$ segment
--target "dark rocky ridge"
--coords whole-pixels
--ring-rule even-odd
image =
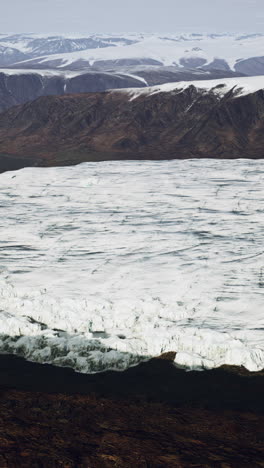
[[[96,92],[101,92],[110,89],[116,89],[130,87],[145,87],[144,81],[122,74],[92,71],[68,78],[62,75],[46,75],[40,72],[11,74],[2,72],[0,68],[0,112],[13,106],[31,101],[41,96],[54,95],[61,95],[69,93]]]
[[[75,164],[85,161],[119,159],[217,158],[264,158],[264,91],[260,90],[251,94],[238,96],[235,88],[223,96],[213,91],[205,92],[191,85],[183,91],[161,92],[150,95],[141,95],[132,100],[128,92],[113,92],[42,97],[25,105],[14,107],[0,115],[0,155],[34,159],[36,165],[42,166]]]
[[[186,372],[175,367],[167,360],[154,359],[121,373],[110,372],[93,375],[76,374],[69,369],[30,363],[13,356],[0,356],[0,408],[1,412],[0,433],[0,463],[2,468],[35,466],[93,468],[116,467],[149,467],[208,468],[217,467],[234,468],[263,467],[264,444],[263,393],[263,372],[251,373],[242,368],[228,367],[202,372]]]
[[[238,72],[234,72],[223,67],[220,60],[215,64],[215,67],[208,68],[204,67],[199,69],[186,68],[168,67],[150,67],[141,69],[137,67],[133,72],[133,73],[144,78],[147,82],[149,86],[153,86],[166,83],[171,83],[181,81],[188,81],[207,80],[236,77],[242,76],[246,76],[245,74]]]
[[[144,78],[150,86],[169,82],[199,80],[239,76],[243,74],[217,70],[208,72],[184,69],[180,70],[175,67],[159,67],[151,66],[145,67],[119,66],[114,62],[111,70],[103,64],[97,66],[89,67],[85,64],[79,63],[76,69],[85,69],[76,76],[70,77],[68,70],[55,74],[52,77],[52,72],[46,73],[47,64],[43,64],[44,71],[39,68],[30,72],[17,71],[13,70],[8,71],[0,69],[0,111],[2,111],[16,105],[31,101],[41,96],[54,95],[61,95],[71,93],[102,92],[111,89],[115,89],[137,87],[145,87]],[[72,67],[75,71],[76,64]]]

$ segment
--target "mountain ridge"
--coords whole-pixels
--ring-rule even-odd
[[[229,80],[218,80],[199,82],[186,82],[163,85],[151,88],[115,90],[102,93],[72,94],[57,96],[40,97],[34,101],[10,109],[0,115],[0,153],[6,157],[27,158],[34,160],[36,165],[65,165],[94,160],[129,159],[236,158],[264,158],[264,78],[234,78]]]
[[[264,74],[264,59],[263,52],[264,34],[189,34],[183,33],[166,35],[150,33],[98,34],[79,34],[52,35],[20,34],[0,36],[0,66],[12,66],[24,68],[53,68],[87,69],[91,67],[106,68],[142,65],[147,66],[172,66],[179,69],[190,68],[209,70],[217,69],[241,73],[252,76]]]

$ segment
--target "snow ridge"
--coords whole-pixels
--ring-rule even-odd
[[[120,90],[113,90],[110,92],[119,92],[128,94],[131,100],[141,96],[150,96],[159,93],[166,93],[181,92],[187,89],[191,86],[193,86],[198,89],[207,92],[212,92],[219,95],[219,97],[223,97],[227,93],[232,90],[234,91],[234,95],[238,97],[239,96],[247,95],[264,89],[264,76],[257,76],[255,77],[243,77],[225,78],[214,80],[180,81],[182,82],[170,83],[150,87],[140,88],[128,88]]]

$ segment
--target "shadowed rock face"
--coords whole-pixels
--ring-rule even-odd
[[[224,64],[218,62],[222,62],[219,60],[215,65],[215,68],[211,67],[209,68],[205,66],[201,68],[197,69],[187,68],[167,67],[151,67],[140,69],[139,67],[134,70],[134,74],[141,77],[145,79],[149,86],[153,86],[157,85],[171,82],[186,81],[219,79],[224,78],[240,76],[244,76],[242,73],[230,71],[228,67],[224,69]]]
[[[0,66],[8,66],[17,62],[29,59],[30,57],[29,55],[25,54],[20,51],[16,49],[11,47],[7,47],[0,45]]]
[[[132,59],[126,58],[128,59],[107,60],[96,61],[94,64],[95,67],[112,68],[118,66],[116,67],[127,66],[145,65],[154,66],[160,66],[164,65],[160,62],[156,60],[148,58],[142,59]]]
[[[225,60],[221,59],[214,59],[211,63],[202,67],[205,70],[218,70],[218,72],[223,71],[230,71],[230,68],[228,64]]]
[[[15,107],[0,115],[0,154],[32,158],[40,165],[75,164],[82,161],[116,159],[158,159],[198,157],[235,158],[264,158],[264,92],[261,90],[248,95],[235,97],[233,90],[221,97],[215,92],[203,92],[192,85],[183,91],[142,95],[132,100],[128,92],[114,92],[74,95],[42,97],[31,103]]]
[[[75,77],[69,78],[57,75],[49,76],[39,73],[12,74],[0,73],[0,111],[7,109],[15,105],[31,101],[41,96],[54,95],[61,95],[69,93],[96,92],[100,92],[109,89],[114,89],[132,87],[142,87],[146,86],[142,80],[121,74],[98,72],[93,72],[85,73]]]
[[[244,74],[253,76],[254,75],[263,75],[264,73],[264,57],[253,57],[243,60],[239,60],[235,65],[235,71],[239,72]]]
[[[194,67],[192,68],[200,67],[206,64],[206,60],[202,58],[181,58],[180,60],[180,64],[185,67]]]
[[[63,93],[63,84],[60,78],[55,77],[50,80],[45,80],[45,78],[38,74],[32,74],[8,75],[4,73],[0,73],[0,110],[3,110],[15,105],[27,102],[28,101],[33,100],[45,93],[50,94],[58,94]]]
[[[0,111],[2,111],[16,105],[31,101],[41,96],[56,95],[61,95],[69,93],[101,92],[111,89],[115,89],[135,87],[145,87],[147,82],[150,86],[169,82],[200,80],[239,76],[243,74],[226,71],[208,71],[187,69],[181,70],[176,67],[133,66],[123,64],[123,66],[112,63],[113,67],[112,71],[108,71],[106,66],[102,63],[88,69],[85,61],[83,64],[78,63],[76,68],[87,70],[74,77],[61,74],[52,73],[48,74],[39,69],[34,72],[10,72],[0,71]]]
[[[91,92],[101,92],[105,91],[109,89],[115,89],[128,88],[132,86],[138,87],[142,87],[146,86],[143,81],[141,81],[135,78],[120,74],[115,74],[96,72],[90,72],[92,73],[83,74],[75,77],[66,81],[64,93],[86,93],[88,89],[90,93]]]

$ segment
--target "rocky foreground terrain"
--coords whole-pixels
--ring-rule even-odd
[[[29,363],[15,356],[0,356],[1,397],[0,402],[1,413],[0,430],[0,467],[7,467],[140,467],[194,467],[251,468],[264,466],[264,430],[263,399],[264,385],[263,372],[251,373],[242,368],[226,367],[204,372],[186,372],[173,366],[170,361],[175,353],[169,353],[161,359],[154,359],[121,373],[110,372],[91,375],[78,374],[69,369]]]
[[[0,114],[0,141],[1,171],[31,165],[41,166],[69,165],[87,161],[95,161],[117,159],[224,158],[263,158],[264,136],[264,83],[261,77],[247,77],[189,83],[185,82],[162,85],[158,87],[112,91],[101,93],[75,94],[42,97],[20,106],[16,106]]]

